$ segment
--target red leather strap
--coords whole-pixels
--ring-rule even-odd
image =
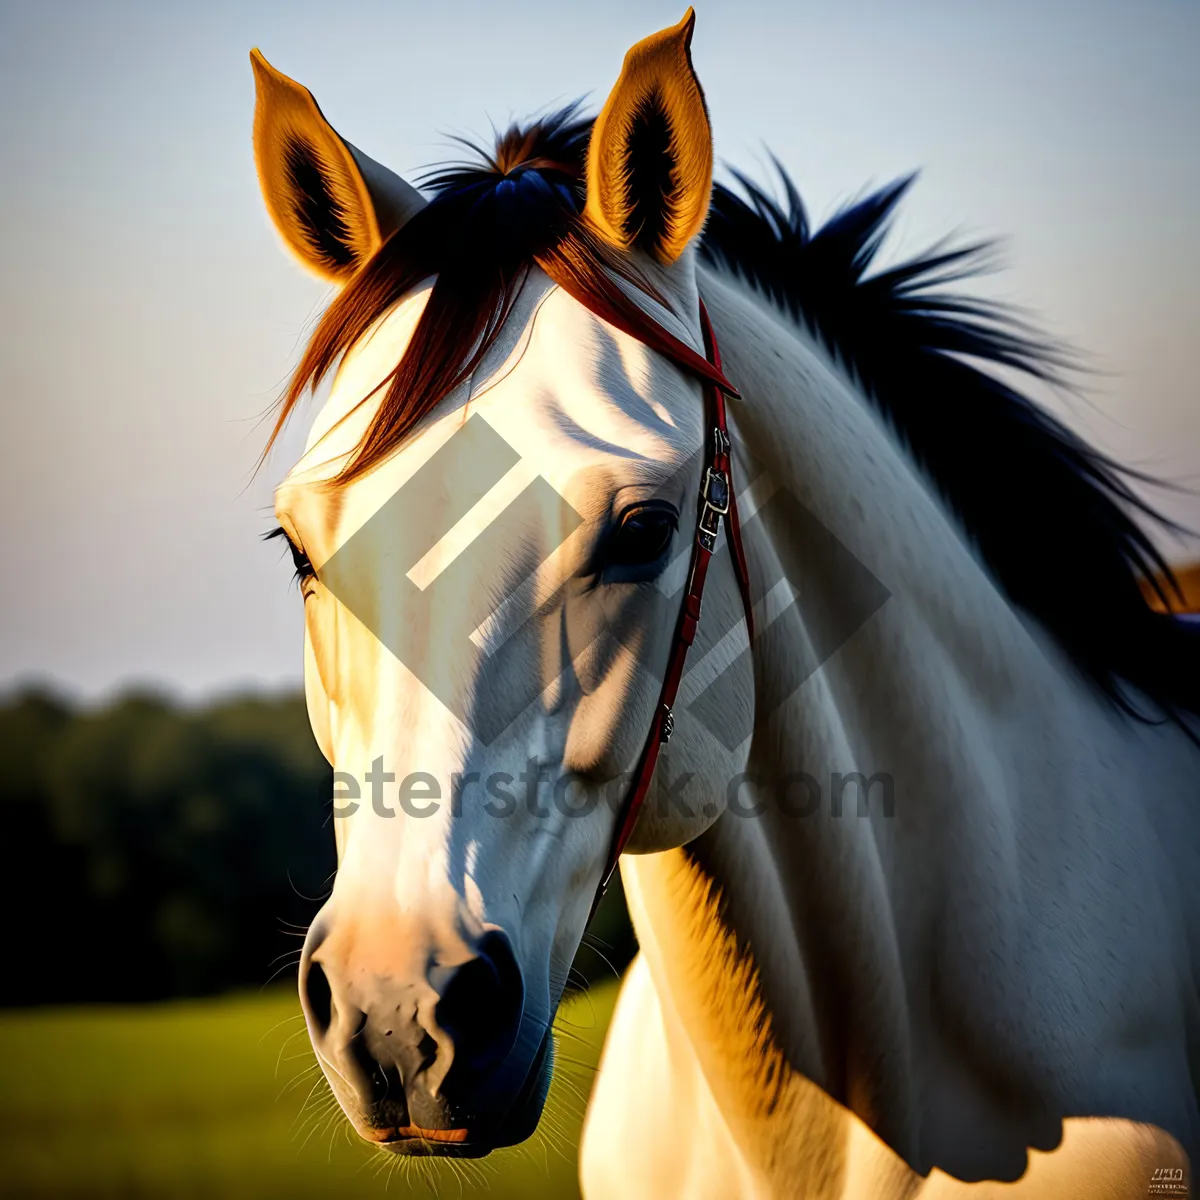
[[[689,649],[696,635],[701,613],[703,591],[722,516],[725,522],[750,637],[753,638],[752,609],[748,571],[738,521],[731,474],[730,443],[727,427],[724,391],[736,395],[722,374],[719,351],[705,305],[700,301],[700,317],[707,357],[706,372],[697,371],[704,381],[707,463],[701,486],[696,529],[684,595],[654,717],[627,796],[592,909],[593,915],[614,873],[621,854],[631,836],[652,781],[660,750],[670,737],[673,726],[673,709]],[[692,363],[678,355],[671,343],[677,343],[694,360],[699,356],[662,330],[664,341],[652,347],[663,351],[684,367],[692,368]],[[627,329],[633,335],[646,342],[641,330]]]
[[[726,465],[730,482],[729,495],[729,510],[725,524],[734,560],[735,572],[742,597],[749,641],[753,642],[754,633],[753,604],[750,592],[748,567],[742,539],[735,492],[732,481],[731,463]],[[706,355],[716,369],[723,374],[721,357],[706,307],[701,298],[700,303],[700,315]],[[718,392],[713,398],[718,410],[718,425],[726,433],[725,396]]]

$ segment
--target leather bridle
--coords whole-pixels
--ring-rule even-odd
[[[700,300],[699,313],[706,355],[704,359],[656,323],[648,328],[633,326],[596,296],[579,297],[591,310],[701,379],[704,391],[706,468],[701,482],[695,532],[685,590],[653,719],[626,797],[589,918],[595,913],[634,829],[648,793],[661,748],[667,743],[674,729],[673,709],[688,653],[697,632],[705,583],[723,517],[747,623],[748,637],[753,640],[752,599],[731,474],[731,447],[726,418],[725,397],[741,398],[723,374],[718,346],[704,302]]]

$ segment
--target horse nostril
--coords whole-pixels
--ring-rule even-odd
[[[318,962],[309,960],[303,983],[303,996],[309,1019],[314,1032],[319,1035],[324,1035],[332,1024],[333,1008],[332,991],[326,974]]]
[[[523,983],[520,969],[507,937],[497,930],[484,935],[477,948],[477,957],[465,963],[455,971],[437,1005],[435,1012],[437,1023],[453,1037],[455,1050],[454,1069],[481,1072],[502,1061],[514,1046],[523,1010]]]

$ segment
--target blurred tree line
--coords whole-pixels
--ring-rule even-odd
[[[130,695],[102,709],[78,708],[47,692],[27,691],[0,703],[0,825],[7,890],[6,967],[0,979],[0,1004],[137,1000],[201,994],[293,976],[302,933],[331,887],[335,867],[330,769],[312,738],[302,697],[243,697],[192,710],[152,695]],[[592,980],[624,967],[634,947],[619,888],[614,886],[592,925],[575,963],[577,974]]]

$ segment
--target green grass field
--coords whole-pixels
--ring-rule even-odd
[[[617,989],[609,983],[565,1004],[560,1016],[559,1065],[544,1121],[534,1140],[476,1163],[434,1166],[432,1182],[350,1136],[314,1063],[293,992],[283,991],[145,1006],[50,1009],[0,1014],[0,1195],[27,1197],[230,1197],[405,1197],[486,1195],[494,1199],[578,1196],[575,1153],[583,1106]]]

